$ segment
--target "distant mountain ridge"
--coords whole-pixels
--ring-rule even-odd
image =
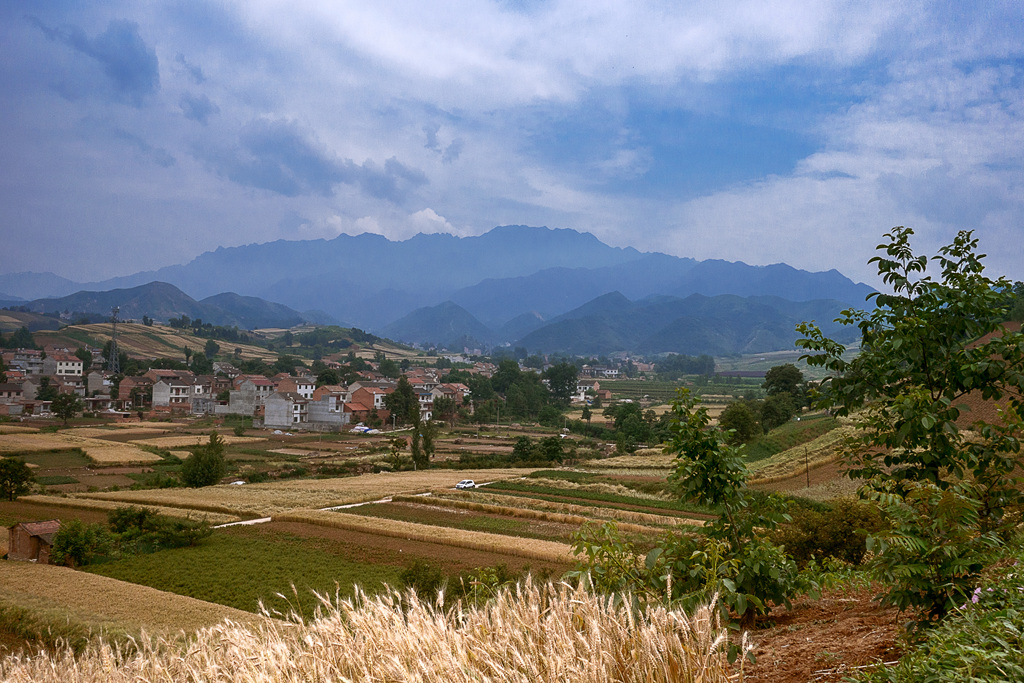
[[[442,331],[445,315],[450,328],[459,316],[468,327],[462,333],[472,337],[473,323],[450,308],[437,308],[446,302],[455,304],[504,342],[532,333],[544,323],[607,293],[618,292],[632,302],[659,295],[687,298],[690,294],[751,296],[768,295],[796,301],[831,299],[861,307],[872,288],[849,280],[836,271],[813,273],[781,264],[758,266],[722,261],[702,261],[606,245],[589,233],[541,227],[499,226],[482,235],[462,238],[444,234],[420,234],[403,241],[392,241],[377,234],[342,235],[330,240],[282,241],[219,249],[201,255],[189,263],[77,287],[99,291],[137,287],[152,281],[166,282],[198,300],[225,292],[277,302],[297,311],[316,311],[368,330],[385,331],[419,309],[435,309],[413,325]],[[0,276],[0,290],[30,300],[68,287],[68,281],[53,275],[25,274]]]
[[[170,283],[152,282],[136,287],[103,291],[81,291],[64,297],[40,299],[19,304],[36,313],[83,313],[108,316],[114,306],[118,306],[121,319],[141,319],[145,316],[165,322],[174,317],[186,316],[216,325],[235,326],[244,329],[271,327],[292,327],[304,323],[304,318],[300,313],[284,305],[265,301],[254,297],[245,297],[232,293],[223,293],[197,301]]]

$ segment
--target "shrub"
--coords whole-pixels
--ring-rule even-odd
[[[76,567],[90,563],[99,557],[107,555],[112,547],[112,539],[109,532],[99,523],[87,524],[76,518],[63,523],[54,537],[51,552],[51,558],[54,564]]]
[[[404,587],[408,589],[414,589],[421,599],[428,601],[435,597],[445,582],[445,578],[441,569],[435,565],[424,560],[416,559],[401,571],[400,578]]]
[[[214,484],[224,477],[226,470],[226,466],[223,454],[224,446],[223,439],[214,431],[210,436],[208,445],[196,447],[183,463],[181,469],[181,477],[186,486],[194,488],[202,487]]]
[[[868,503],[852,499],[840,499],[828,505],[815,508],[790,506],[791,521],[774,530],[770,536],[773,542],[783,547],[803,567],[812,559],[822,560],[831,557],[853,565],[859,565],[863,560],[867,551],[866,540],[868,534],[880,531],[885,524],[877,507]]]

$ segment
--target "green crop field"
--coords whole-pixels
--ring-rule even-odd
[[[311,590],[333,595],[337,586],[343,597],[350,595],[355,584],[373,593],[386,584],[400,586],[398,566],[355,560],[345,546],[320,539],[301,538],[285,534],[240,528],[216,533],[200,546],[167,550],[108,563],[88,566],[86,571],[252,612],[257,611],[260,600],[269,608],[286,613],[294,608],[306,618],[312,616],[317,605]]]

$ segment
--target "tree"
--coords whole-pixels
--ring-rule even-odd
[[[225,475],[226,467],[223,453],[224,449],[224,441],[216,432],[212,432],[207,444],[194,447],[191,453],[182,464],[181,471],[181,477],[186,486],[196,488],[215,484]]]
[[[19,496],[28,492],[34,480],[34,476],[31,470],[23,460],[11,457],[0,458],[0,494],[9,501],[13,501]]]
[[[74,394],[60,394],[51,401],[51,412],[58,417],[63,419],[63,424],[66,426],[69,420],[82,410],[83,405],[80,399]]]
[[[193,353],[192,349],[186,345],[183,350],[186,366],[190,361],[191,356],[192,358]]]
[[[397,424],[419,423],[419,401],[415,391],[406,377],[402,376],[398,380],[395,390],[384,397],[385,406],[395,418]]]
[[[584,406],[581,414],[581,418],[587,422],[589,427],[592,417],[592,413],[589,406]]]
[[[82,376],[86,375],[89,371],[92,361],[92,354],[88,349],[81,347],[74,352],[76,357],[83,362]]]
[[[56,399],[58,395],[58,388],[52,384],[50,377],[43,375],[39,381],[39,387],[36,393],[36,399],[40,401],[52,401]]]
[[[433,411],[443,420],[449,423],[450,427],[454,428],[455,421],[458,413],[458,407],[454,398],[447,396],[440,396],[433,400]]]
[[[112,540],[110,535],[103,525],[97,523],[87,524],[75,518],[62,523],[60,528],[54,536],[51,552],[51,558],[54,563],[60,565],[66,565],[72,568],[87,564],[99,555],[105,555],[110,551]]]
[[[568,407],[572,397],[575,393],[577,384],[577,369],[572,363],[562,362],[550,367],[543,375],[548,381],[549,390],[555,402],[563,407]]]
[[[794,364],[786,364],[773,367],[767,371],[762,385],[769,397],[781,394],[786,394],[790,396],[794,403],[798,405],[803,402],[803,387],[804,379],[803,374]]]
[[[759,409],[760,422],[765,434],[785,424],[797,413],[793,398],[787,393],[777,393],[760,402]]]
[[[220,349],[220,345],[216,343],[213,339],[208,339],[205,344],[204,349],[204,353],[207,358],[211,359],[219,353]]]
[[[746,401],[738,401],[728,405],[719,416],[719,426],[729,434],[725,438],[731,444],[741,444],[746,443],[762,432],[757,416]]]
[[[987,279],[972,231],[962,231],[932,259],[941,273],[937,280],[927,274],[929,258],[913,254],[910,228],[896,227],[876,249],[884,253],[871,259],[893,294],[876,293],[874,311],[846,310],[839,322],[861,328],[861,353],[853,360],[844,359],[845,347],[824,336],[813,323],[797,326],[804,337],[796,343],[808,351],[806,362],[830,371],[822,386],[819,403],[841,416],[859,411],[860,436],[846,445],[850,476],[868,480],[871,497],[879,501],[896,523],[890,531],[869,538],[877,560],[873,565],[879,578],[891,584],[883,600],[902,609],[923,608],[931,619],[938,619],[969,595],[984,564],[985,549],[1003,541],[995,532],[1007,531],[1006,509],[1020,501],[1015,471],[1024,421],[1024,335],[1001,326],[1007,315],[1009,281]],[[996,421],[974,420],[969,433],[963,429],[961,416],[970,417],[965,400],[970,395],[1005,405]]]

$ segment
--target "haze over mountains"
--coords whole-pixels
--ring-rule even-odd
[[[188,295],[176,304],[166,286],[149,293],[165,299],[158,309],[130,314],[157,318],[184,314],[218,324],[254,327],[260,322],[305,318],[353,325],[403,341],[448,344],[465,338],[485,345],[518,342],[533,350],[591,353],[617,350],[707,352],[707,348],[759,351],[791,347],[795,322],[813,317],[823,324],[848,305],[861,306],[872,288],[851,281],[836,270],[812,273],[781,264],[761,267],[716,260],[702,261],[607,246],[588,233],[522,226],[500,226],[477,238],[425,233],[397,243],[375,234],[343,235],[331,240],[285,241],[218,249],[185,264],[95,283],[75,283],[53,275],[32,273],[0,275],[0,292],[28,300],[92,290],[62,304],[32,302],[32,310],[57,304],[60,310],[92,310],[75,306],[104,306],[107,313],[114,299],[96,294],[114,289],[130,290],[152,282],[166,283]],[[202,314],[194,306],[200,303],[210,307]],[[277,308],[263,306],[269,301],[284,305]],[[792,302],[814,302],[800,307]]]

